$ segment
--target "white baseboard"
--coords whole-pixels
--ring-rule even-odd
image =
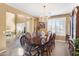
[[[56,41],[65,42],[65,40],[54,40]]]

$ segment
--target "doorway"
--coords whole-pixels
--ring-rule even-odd
[[[26,28],[25,23],[17,23],[16,26],[16,32],[17,34],[21,33],[25,33],[26,32]]]

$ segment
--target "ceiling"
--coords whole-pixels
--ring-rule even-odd
[[[55,15],[64,14],[70,13],[73,9],[73,6],[74,8],[77,4],[78,6],[79,4],[69,3],[6,3],[9,5],[19,9],[20,10],[21,10],[34,16],[37,17],[46,15],[47,16],[51,16]],[[42,6],[47,6],[45,8]]]

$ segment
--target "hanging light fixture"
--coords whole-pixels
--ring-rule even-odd
[[[47,10],[47,5],[43,5],[43,12],[42,21],[45,22],[46,22],[48,18],[47,13],[48,13]]]

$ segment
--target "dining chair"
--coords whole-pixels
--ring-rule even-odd
[[[21,46],[23,47],[24,51],[24,56],[34,56],[39,55],[39,51],[37,46],[36,48],[36,45],[32,44],[30,41],[30,36],[26,34],[30,34],[28,33],[27,33],[21,37],[20,40]]]

